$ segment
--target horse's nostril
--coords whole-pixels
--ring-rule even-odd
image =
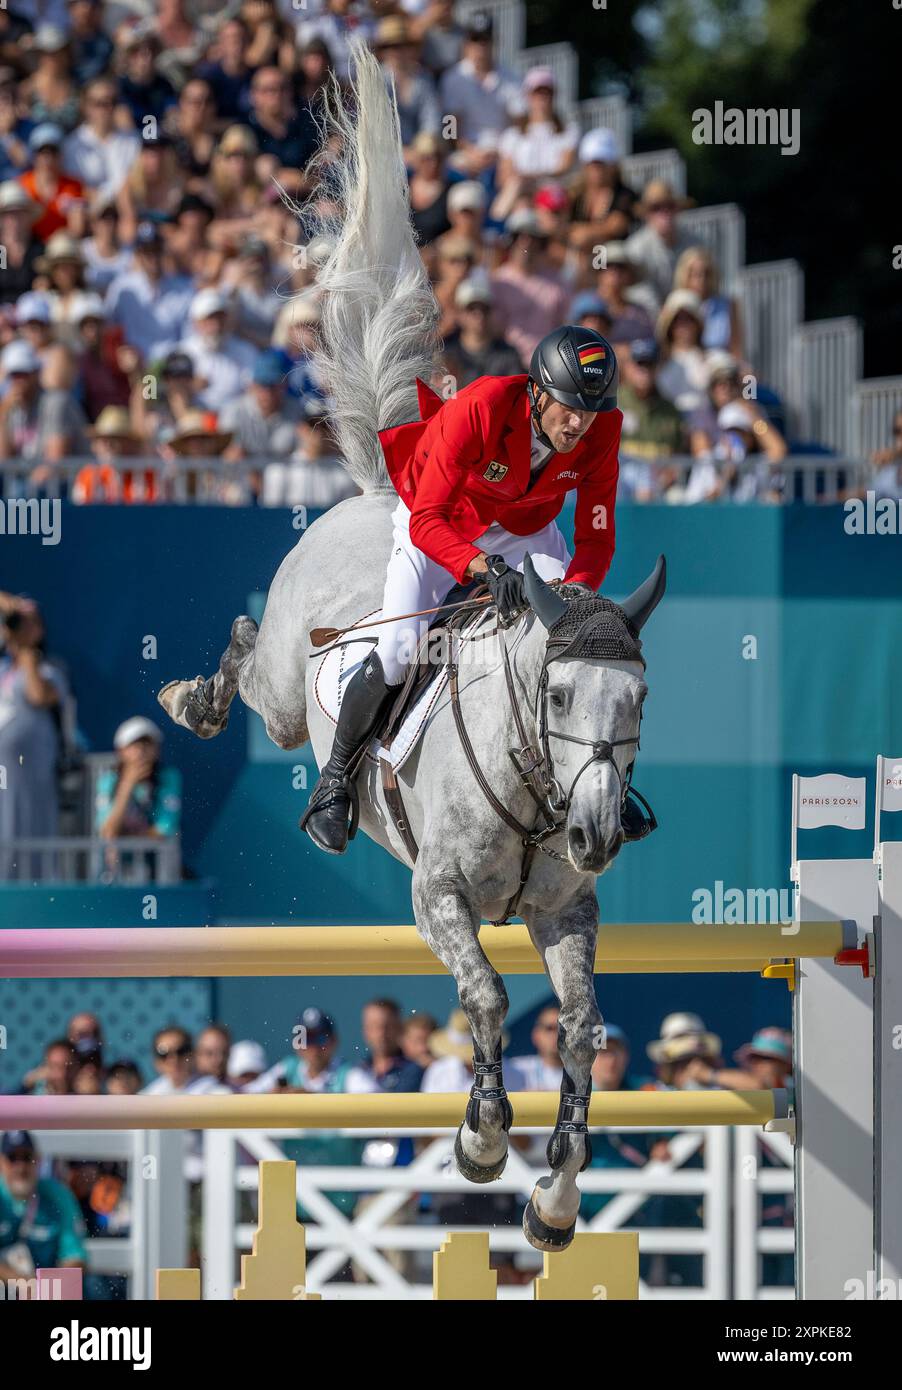
[[[570,829],[568,837],[571,852],[576,859],[581,859],[587,856],[590,846],[590,840],[583,828],[576,826]]]

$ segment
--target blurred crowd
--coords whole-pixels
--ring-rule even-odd
[[[560,111],[553,72],[534,66],[522,79],[495,63],[492,15],[478,10],[458,19],[453,0],[251,0],[11,0],[0,11],[0,457],[19,491],[52,490],[80,503],[142,503],[199,498],[233,504],[328,506],[354,491],[337,458],[328,391],[309,360],[319,313],[315,298],[297,301],[329,249],[326,237],[307,242],[296,208],[311,192],[318,117],[330,74],[345,84],[351,35],[370,42],[397,94],[414,225],[441,310],[444,360],[437,384],[445,393],[482,375],[522,372],[539,337],[569,319],[597,328],[614,341],[623,364],[624,496],[633,500],[784,499],[780,402],[746,358],[741,317],[708,250],[692,242],[678,216],[688,202],[658,178],[635,190],[623,178],[617,137],[606,127],[584,133]],[[667,467],[678,456],[690,456],[692,465]]]
[[[64,1036],[49,1041],[35,1067],[22,1077],[16,1093],[47,1096],[148,1094],[466,1092],[473,1082],[473,1041],[465,1013],[456,1008],[443,1026],[423,1011],[405,1016],[392,998],[373,998],[362,1009],[359,1041],[342,1041],[333,1018],[317,1005],[301,1011],[283,1056],[274,1061],[256,1039],[233,1040],[227,1027],[213,1022],[194,1035],[174,1022],[159,1028],[142,1056],[109,1058],[101,1019],[83,1012],[71,1018]],[[131,1221],[126,1168],[121,1164],[43,1159],[31,1134],[8,1132],[0,1143],[0,1279],[38,1267],[87,1263],[87,1241],[93,1236],[128,1235]],[[674,1012],[663,1020],[658,1035],[636,1052],[621,1027],[607,1025],[606,1047],[598,1052],[592,1074],[594,1091],[792,1088],[791,1035],[780,1027],[763,1027],[724,1064],[721,1041],[695,1012]],[[527,1195],[508,1194],[413,1193],[397,1215],[397,1224],[490,1225],[519,1224]],[[301,1165],[405,1167],[426,1140],[380,1138],[369,1142],[333,1132],[283,1141],[286,1154]],[[557,1005],[547,1004],[534,1013],[528,1051],[504,1057],[504,1081],[510,1091],[557,1091],[561,1084]],[[667,1134],[629,1132],[593,1136],[592,1169],[638,1168],[671,1157]],[[702,1196],[675,1195],[651,1198],[629,1221],[632,1226],[681,1227],[701,1225]],[[674,1286],[698,1283],[700,1256],[643,1256],[643,1277],[653,1284]],[[525,1162],[543,1167],[545,1138],[511,1135]],[[338,1191],[328,1195],[347,1214],[361,1214],[373,1195]],[[502,1281],[520,1283],[535,1272],[508,1255],[498,1259]],[[776,1194],[763,1217],[772,1225],[791,1225],[791,1203]],[[124,1297],[124,1280],[92,1276],[93,1297]],[[591,1219],[616,1193],[584,1194],[580,1215]],[[391,1260],[406,1276],[412,1273],[413,1255],[392,1250]],[[768,1281],[790,1276],[789,1264],[775,1260]],[[199,1204],[193,1203],[192,1237],[199,1252]],[[362,1281],[367,1276],[350,1261],[342,1277]],[[24,1220],[29,1209],[43,1214],[44,1222]]]

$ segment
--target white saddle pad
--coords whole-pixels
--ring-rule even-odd
[[[314,695],[320,709],[333,724],[337,724],[342,695],[349,681],[371,653],[379,628],[361,626],[355,633],[344,637],[341,646],[334,647],[319,658],[314,678]],[[386,757],[395,771],[400,769],[413,749],[426,726],[448,682],[447,668],[442,668],[405,715],[389,749],[385,749],[378,739],[372,739],[365,756],[374,763]],[[460,634],[460,640],[464,641],[483,622],[484,614],[478,611],[466,623]],[[381,617],[381,608],[360,617],[359,624]]]

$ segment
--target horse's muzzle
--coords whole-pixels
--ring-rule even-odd
[[[601,836],[592,826],[574,825],[568,830],[568,847],[570,860],[579,871],[599,874],[605,870],[616,857],[624,841],[623,829],[619,827],[610,837]]]

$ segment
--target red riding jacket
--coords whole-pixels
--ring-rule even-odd
[[[411,513],[410,534],[415,545],[462,582],[469,562],[482,552],[471,542],[495,522],[514,535],[526,536],[538,532],[559,514],[567,491],[577,489],[574,556],[565,578],[598,588],[608,571],[615,548],[614,512],[622,415],[618,409],[598,414],[583,439],[570,454],[552,454],[532,487],[530,469],[531,426],[526,374],[509,377],[481,377],[445,402],[418,379],[417,386],[421,420],[382,431],[379,436],[390,477]]]

